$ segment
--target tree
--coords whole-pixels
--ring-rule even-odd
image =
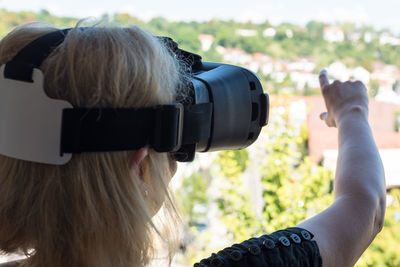
[[[306,27],[308,31],[310,40],[322,40],[323,34],[323,30],[326,25],[327,27],[327,24],[321,22],[315,21],[311,21],[307,23]]]
[[[275,108],[271,114],[271,121],[266,132],[265,145],[265,156],[260,167],[261,171],[262,196],[264,201],[261,218],[257,218],[254,206],[250,202],[250,192],[244,185],[242,176],[247,168],[247,150],[221,152],[217,161],[226,183],[221,191],[219,200],[222,219],[234,238],[233,242],[239,242],[252,236],[278,230],[284,228],[294,226],[302,220],[323,210],[332,202],[332,173],[311,162],[307,155],[306,143],[308,136],[305,127],[298,129],[292,127],[287,113],[279,114],[283,109]]]
[[[270,232],[297,225],[301,221],[321,211],[329,205],[332,201],[331,186],[333,178],[332,173],[311,162],[307,155],[307,145],[308,133],[305,127],[297,129],[292,126],[287,113],[279,115],[276,111],[272,111],[272,121],[269,125],[268,134],[268,142],[266,142],[266,151],[267,155],[264,160],[261,171],[262,172],[263,196],[265,203],[263,214],[263,220],[267,225],[264,227]],[[282,106],[279,112],[286,107]]]
[[[189,226],[200,227],[205,221],[206,213],[209,200],[207,196],[207,190],[209,186],[209,181],[206,173],[202,172],[196,172],[189,177],[184,180],[180,189],[178,190],[177,195],[179,198],[179,202],[182,211]]]
[[[224,223],[232,237],[234,242],[240,242],[250,237],[262,233],[262,224],[257,216],[251,201],[251,197],[250,192],[244,184],[242,177],[243,172],[247,169],[249,158],[247,150],[243,149],[244,150],[228,151],[222,151],[216,161],[219,168],[219,179],[224,179],[224,185],[220,190],[220,197],[216,200],[221,214],[221,219]]]
[[[373,98],[378,94],[379,90],[379,82],[375,80],[371,80],[370,85],[370,89],[369,87],[368,93],[369,97]]]

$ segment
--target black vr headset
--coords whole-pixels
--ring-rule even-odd
[[[258,137],[262,127],[266,125],[268,120],[269,98],[264,92],[258,77],[252,72],[243,68],[226,64],[203,62],[200,56],[180,49],[172,39],[164,37],[158,37],[179,59],[184,60],[190,69],[191,75],[186,90],[190,97],[184,101],[180,100],[170,105],[162,105],[150,108],[84,108],[74,107],[66,101],[48,98],[43,89],[43,76],[39,68],[48,55],[64,40],[70,29],[66,29],[47,34],[35,40],[22,49],[11,61],[0,67],[0,102],[0,154],[19,159],[42,163],[59,165],[66,164],[71,158],[73,153],[133,150],[148,146],[158,152],[169,152],[179,161],[192,161],[196,152],[202,152],[245,148],[254,142]]]

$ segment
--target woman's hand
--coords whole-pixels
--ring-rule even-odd
[[[349,115],[355,114],[362,115],[366,120],[368,117],[368,97],[366,88],[362,82],[358,81],[354,82],[348,81],[343,83],[337,80],[333,83],[329,84],[326,70],[325,69],[320,72],[319,78],[322,94],[324,98],[327,109],[327,112],[321,113],[320,118],[324,120],[329,127],[335,127],[339,126],[340,120]]]

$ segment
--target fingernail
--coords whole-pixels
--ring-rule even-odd
[[[326,69],[323,69],[320,71],[320,75],[326,75],[327,74],[327,70]]]

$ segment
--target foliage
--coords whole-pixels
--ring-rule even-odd
[[[266,228],[268,232],[272,232],[284,228],[297,225],[301,221],[321,211],[325,208],[332,202],[331,183],[333,177],[332,173],[312,163],[306,155],[305,145],[307,141],[308,135],[304,127],[300,129],[294,129],[290,124],[290,120],[283,114],[279,116],[275,113],[275,120],[269,125],[268,134],[268,141],[266,145],[267,156],[265,158],[261,170],[262,174],[263,196],[265,204],[263,211],[263,221],[267,223]]]
[[[42,21],[57,27],[74,27],[79,20],[77,18],[63,17],[57,17],[52,15],[46,10],[41,10],[40,12],[36,13],[28,11],[14,12],[9,11],[2,9],[0,11],[0,16],[2,19],[0,23],[0,37],[5,35],[13,28],[19,25],[30,22],[35,21]]]
[[[207,195],[207,190],[209,186],[209,181],[206,174],[201,172],[196,172],[189,177],[185,178],[180,189],[179,189],[177,193],[183,214],[184,214],[189,226],[198,226],[204,223],[204,219],[206,215],[206,209],[203,209],[208,206],[209,201]]]
[[[368,93],[369,97],[373,98],[374,97],[378,94],[379,90],[379,82],[378,82],[374,80],[373,79],[370,83],[370,87],[368,91]]]
[[[239,242],[252,236],[258,235],[297,225],[300,221],[326,208],[332,201],[331,187],[332,173],[312,163],[306,155],[306,145],[308,134],[304,127],[297,129],[290,126],[290,120],[286,113],[278,114],[283,110],[275,107],[272,111],[272,119],[267,134],[267,138],[263,139],[265,143],[265,154],[260,167],[263,203],[261,216],[257,216],[254,205],[251,200],[250,193],[243,180],[243,174],[247,170],[248,150],[230,151],[225,151],[220,154],[216,162],[220,169],[219,179],[224,179],[224,185],[220,190],[221,194],[218,200],[222,220],[233,237],[233,242]]]
[[[395,123],[395,131],[400,132],[400,110],[396,112],[395,113],[396,120]]]
[[[373,61],[380,61],[384,63],[400,66],[400,46],[380,45],[376,36],[381,33],[368,26],[357,27],[353,24],[347,23],[340,25],[344,30],[346,35],[355,31],[362,34],[368,31],[376,37],[370,43],[366,43],[362,38],[356,44],[347,39],[341,43],[329,43],[323,40],[323,28],[329,25],[323,22],[311,21],[304,28],[288,23],[283,23],[275,27],[277,33],[273,38],[264,36],[263,31],[271,26],[268,21],[258,24],[249,22],[243,23],[231,20],[225,21],[216,19],[204,22],[171,22],[161,17],[153,18],[147,23],[127,13],[105,14],[99,20],[107,24],[125,26],[135,24],[145,28],[154,34],[173,37],[183,48],[197,53],[201,52],[198,34],[203,33],[211,34],[215,36],[214,48],[219,45],[226,47],[239,48],[249,53],[259,52],[268,54],[275,59],[293,59],[297,57],[311,57],[317,62],[317,67],[324,67],[337,60],[348,63],[350,67],[361,65],[370,70]],[[0,36],[3,36],[14,27],[30,21],[42,21],[58,27],[72,27],[79,21],[77,18],[57,17],[44,10],[37,13],[27,11],[15,12],[7,11],[3,9],[0,13],[2,20],[0,24]],[[251,29],[257,32],[256,36],[249,37],[241,36],[236,33],[236,29]],[[286,30],[292,31],[294,36],[287,36]]]
[[[220,167],[220,174],[218,179],[224,179],[224,185],[220,190],[220,197],[217,199],[218,207],[221,213],[221,219],[227,228],[228,232],[232,235],[234,242],[242,241],[263,232],[261,222],[257,216],[251,201],[251,197],[250,192],[244,184],[242,177],[243,172],[247,169],[249,159],[247,150],[243,149],[244,150],[228,151],[224,151],[220,153],[215,163]]]

